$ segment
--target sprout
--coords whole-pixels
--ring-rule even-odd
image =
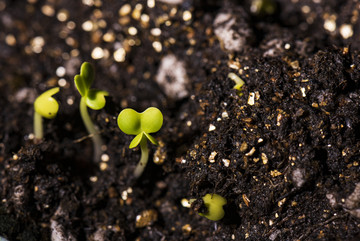
[[[242,92],[241,94],[242,87],[245,83],[241,78],[234,73],[232,73],[232,72],[228,74],[228,78],[229,78],[235,82],[235,86],[232,88],[238,90],[238,95],[241,96],[242,96]]]
[[[51,119],[55,118],[59,109],[59,105],[58,103],[52,96],[60,91],[60,87],[56,87],[51,89],[50,89],[41,94],[39,97],[37,97],[34,103],[34,131],[35,139],[39,140],[43,138],[43,132],[42,117],[49,119]]]
[[[257,15],[273,15],[276,10],[276,2],[272,0],[252,0],[250,8],[251,12],[256,14]]]
[[[204,217],[210,220],[215,221],[221,220],[224,217],[225,213],[223,209],[223,206],[227,204],[227,200],[221,196],[217,194],[206,194],[202,199],[206,208],[207,211],[204,213],[199,213],[199,215]],[[196,199],[190,199],[189,202],[190,205],[196,201]]]
[[[93,66],[89,62],[84,62],[81,67],[80,71],[80,75],[76,75],[74,79],[75,84],[77,89],[82,97],[80,103],[80,111],[82,119],[84,123],[89,134],[92,136],[94,149],[94,159],[96,162],[100,161],[102,142],[102,140],[93,123],[89,115],[87,108],[88,107],[95,110],[99,110],[103,108],[106,102],[105,97],[108,96],[108,92],[100,90],[90,88],[94,80],[95,74]]]
[[[215,221],[217,221],[223,218],[225,214],[224,209],[223,211],[223,206],[227,204],[227,200],[221,196],[216,194],[207,194],[202,198],[207,209],[207,212],[205,213],[199,213],[199,215],[205,217],[210,220]]]
[[[140,144],[141,152],[141,158],[135,169],[134,174],[136,178],[140,177],[144,170],[148,161],[149,154],[147,144],[147,138],[152,144],[158,145],[158,142],[148,133],[153,133],[159,131],[163,123],[163,116],[160,110],[154,107],[150,107],[143,112],[139,113],[132,109],[128,108],[123,110],[119,115],[117,121],[119,127],[125,134],[132,135],[136,135],[129,145],[129,148],[134,148]]]

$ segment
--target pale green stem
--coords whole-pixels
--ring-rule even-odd
[[[34,114],[34,121],[33,126],[34,129],[35,141],[36,139],[41,140],[43,137],[43,125],[42,121],[43,123],[42,116],[40,114],[35,111]]]
[[[140,142],[141,154],[141,158],[135,169],[134,174],[135,177],[138,178],[141,176],[145,168],[148,161],[149,155],[149,153],[147,143],[147,138],[144,136],[143,136]]]
[[[103,144],[102,145],[102,141],[101,137],[95,127],[89,115],[87,108],[86,101],[85,97],[82,97],[80,103],[80,111],[82,119],[88,132],[92,137],[93,141],[94,155],[94,161],[96,162],[100,162],[102,152],[101,148]]]
[[[190,205],[197,200],[195,199],[189,199],[188,201]]]

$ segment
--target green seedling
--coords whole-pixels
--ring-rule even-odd
[[[241,94],[242,88],[245,83],[239,76],[234,73],[230,72],[228,75],[228,79],[229,78],[235,82],[235,86],[232,88],[235,89],[238,91],[238,95],[241,96],[242,96],[242,92]]]
[[[120,129],[126,134],[131,135],[135,135],[134,139],[130,142],[129,148],[134,148],[140,144],[141,152],[141,158],[135,169],[134,174],[136,178],[140,177],[144,170],[148,161],[149,153],[147,144],[147,140],[156,145],[159,143],[149,134],[159,131],[162,126],[163,122],[163,116],[160,110],[154,107],[150,107],[141,113],[129,108],[122,110],[118,117],[117,122]]]
[[[250,8],[251,12],[256,14],[257,15],[261,16],[266,15],[273,15],[276,10],[276,2],[273,0],[252,0]]]
[[[225,213],[223,209],[223,206],[227,204],[227,200],[221,196],[217,194],[207,194],[202,198],[203,200],[205,208],[206,206],[207,212],[205,213],[199,213],[199,215],[204,217],[210,220],[215,221],[221,220],[224,217]],[[190,199],[188,204],[192,204],[196,199]]]
[[[227,200],[221,196],[216,194],[207,194],[202,198],[206,207],[208,211],[205,213],[199,213],[199,215],[205,217],[210,220],[215,221],[217,221],[223,218],[225,214],[224,209],[223,211],[223,206],[227,204]]]
[[[60,87],[56,87],[46,91],[36,98],[35,102],[34,103],[34,131],[35,139],[40,140],[43,138],[43,123],[42,117],[49,119],[51,119],[55,118],[59,109],[59,105],[57,101],[52,97],[54,95],[60,91]]]
[[[106,103],[105,96],[110,95],[106,91],[95,89],[90,89],[90,87],[94,81],[95,73],[93,66],[89,62],[84,62],[81,66],[80,75],[76,75],[74,79],[75,85],[81,96],[80,105],[80,111],[82,119],[86,128],[88,132],[92,137],[94,149],[94,161],[99,163],[102,152],[101,148],[102,146],[102,140],[91,119],[88,112],[87,107],[95,110],[99,110],[103,108]]]

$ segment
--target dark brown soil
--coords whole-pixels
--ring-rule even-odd
[[[0,0],[0,195],[0,240],[273,240],[360,240],[360,24],[359,19],[360,5],[358,1],[283,0],[269,1],[275,12],[254,11],[254,1],[185,0],[173,5],[162,1],[38,0],[18,1]],[[142,176],[137,181],[132,175],[140,156],[140,150],[127,148],[133,136],[127,136],[117,128],[116,118],[120,111],[127,107],[142,111],[151,106],[159,107],[164,116],[164,126],[154,136],[160,142],[159,146],[150,146],[150,160]],[[95,87],[110,92],[105,108],[99,111],[88,110],[99,129],[106,147],[101,163],[93,163],[91,139],[82,123],[78,108],[80,99],[72,81],[84,61],[92,62],[96,70]],[[60,103],[59,113],[54,120],[44,120],[45,139],[39,144],[33,141],[33,102],[41,92],[59,85],[62,89],[55,97]],[[200,216],[193,209],[182,206],[184,199],[194,198],[199,199],[207,193],[217,193],[227,199],[224,219],[214,222]],[[235,82],[227,77],[230,72],[235,73],[246,82],[240,93],[233,88]],[[168,88],[159,83],[162,73]],[[164,73],[165,60],[171,61]]]

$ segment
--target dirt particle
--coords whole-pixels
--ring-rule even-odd
[[[276,177],[282,175],[282,173],[277,170],[272,170],[271,169],[270,174],[272,177]]]
[[[352,37],[353,33],[353,26],[349,24],[344,24],[340,26],[340,32],[341,36],[345,39],[347,39],[351,37]]]
[[[136,225],[135,223],[136,228],[141,228],[152,225],[153,223],[157,221],[158,217],[158,215],[157,211],[153,209],[148,209],[150,210],[145,210],[140,213],[140,214],[136,216]]]
[[[222,161],[225,167],[229,167],[230,163],[230,160],[228,159],[222,159]]]
[[[283,200],[278,201],[278,207],[280,207],[286,202],[286,198],[281,199]]]
[[[217,154],[217,153],[218,152],[215,151],[211,152],[211,153],[208,159],[210,163],[214,163],[215,162],[215,158]]]
[[[252,106],[255,104],[255,93],[254,92],[250,92],[249,94],[248,101],[247,103]]]
[[[252,147],[250,151],[249,152],[244,155],[246,156],[252,156],[255,152],[256,151],[255,147]]]
[[[189,225],[191,224],[184,224],[186,225],[182,226],[182,232],[187,235],[189,235],[191,233],[192,229],[193,228]]]
[[[108,167],[108,164],[104,162],[101,162],[100,165],[100,169],[101,171],[105,171]]]
[[[94,183],[98,181],[98,177],[96,176],[92,176],[88,179],[90,179],[90,181]]]
[[[266,165],[268,163],[268,159],[266,154],[265,153],[261,153],[261,158],[264,165]]]
[[[209,130],[210,131],[214,131],[216,129],[215,125],[211,124],[210,123],[208,131]]]

